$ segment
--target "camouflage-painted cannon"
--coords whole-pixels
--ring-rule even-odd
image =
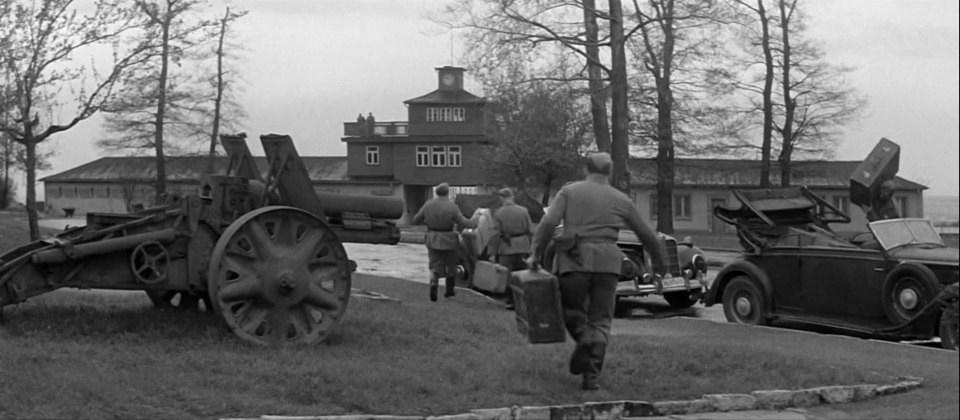
[[[53,238],[30,243],[0,255],[0,308],[63,287],[100,289],[145,290],[156,305],[197,306],[201,298],[208,309],[219,314],[239,337],[260,344],[316,343],[325,338],[337,324],[346,309],[351,290],[351,277],[356,265],[347,258],[342,242],[397,244],[401,234],[391,219],[402,217],[403,201],[390,197],[358,196],[314,193],[310,177],[289,136],[279,135],[260,136],[270,168],[262,178],[242,135],[221,137],[230,161],[225,175],[203,175],[197,195],[170,194],[162,205],[131,214],[89,213],[86,226],[67,230]]]

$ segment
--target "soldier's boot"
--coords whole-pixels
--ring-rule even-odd
[[[590,371],[591,367],[590,359],[591,345],[590,343],[577,343],[569,361],[569,372],[574,375],[578,375],[586,373]]]
[[[429,293],[430,299],[431,301],[436,302],[438,299],[438,279],[432,277],[430,280],[430,289]]]
[[[582,378],[581,389],[591,391],[595,391],[600,389],[599,380],[599,373],[583,373]]]
[[[445,278],[446,291],[443,297],[447,298],[455,296],[455,276],[449,276]]]

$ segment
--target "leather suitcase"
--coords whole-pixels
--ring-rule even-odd
[[[479,260],[475,265],[472,282],[473,286],[480,290],[493,293],[503,293],[507,291],[507,285],[510,273],[506,267],[487,261]]]
[[[871,205],[871,198],[876,194],[880,184],[886,180],[893,179],[898,172],[900,148],[897,144],[885,138],[881,139],[864,161],[860,163],[850,177],[850,201],[857,205]]]
[[[565,342],[566,337],[558,278],[551,273],[542,269],[535,270],[521,270],[512,272],[510,278],[510,287],[514,297],[516,319],[518,332],[522,335],[532,344]]]

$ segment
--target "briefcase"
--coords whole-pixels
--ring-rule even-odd
[[[515,312],[518,332],[522,335],[532,344],[565,342],[566,337],[558,278],[547,271],[539,268],[535,270],[520,270],[512,272],[510,278],[510,288],[514,296]]]
[[[487,261],[480,260],[476,262],[472,281],[475,288],[484,291],[498,294],[507,291],[507,284],[510,273],[506,267]]]
[[[880,185],[883,181],[893,179],[898,172],[900,148],[897,144],[885,138],[881,139],[864,161],[860,163],[850,177],[850,201],[856,205],[873,205],[872,198],[876,195]]]

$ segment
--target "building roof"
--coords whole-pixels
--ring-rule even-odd
[[[154,157],[104,157],[71,169],[42,178],[42,182],[120,182],[125,181],[148,182],[156,179],[156,169]],[[306,156],[301,158],[313,182],[330,182],[347,181],[347,160],[345,156]],[[181,157],[168,157],[166,161],[167,178],[169,182],[197,182],[206,169],[207,160],[206,156],[183,156]],[[215,166],[215,173],[225,174],[228,161],[227,156],[218,156]],[[253,157],[264,178],[269,164],[265,157]]]
[[[676,159],[675,164],[675,187],[709,188],[713,187],[754,188],[759,185],[760,162],[752,160],[726,159]],[[862,161],[793,161],[791,185],[806,185],[810,187],[837,188],[850,188],[849,178]],[[657,184],[657,167],[655,159],[631,159],[629,165],[632,184],[636,186],[648,186]],[[926,190],[926,186],[897,176],[894,180],[895,188],[901,190]],[[771,166],[770,184],[777,186],[780,182],[780,175],[778,165],[774,161]]]
[[[438,89],[425,95],[404,101],[405,104],[484,104],[486,100],[471,93],[465,90],[442,90]]]

